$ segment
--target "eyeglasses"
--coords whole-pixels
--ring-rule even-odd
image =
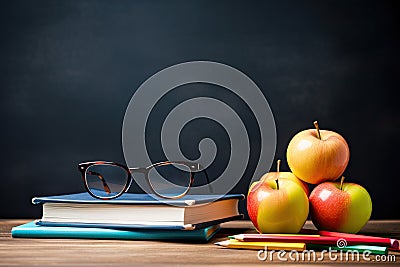
[[[96,198],[105,200],[117,198],[125,192],[129,190],[131,184],[134,178],[135,174],[144,174],[147,182],[153,192],[160,197],[170,199],[177,199],[182,197],[187,194],[193,184],[195,173],[203,169],[201,165],[197,163],[181,162],[162,162],[156,163],[145,168],[131,168],[114,162],[98,161],[88,162],[78,164],[79,171],[81,172],[85,187],[89,194]],[[208,185],[210,186],[208,175],[204,170]]]

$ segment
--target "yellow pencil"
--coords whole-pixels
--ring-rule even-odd
[[[306,245],[305,243],[294,243],[272,242],[247,242],[239,241],[234,239],[231,239],[227,240],[215,243],[215,245],[217,245],[228,248],[244,249],[261,250],[259,249],[276,250],[283,250],[292,251],[290,250],[302,251],[305,249]]]

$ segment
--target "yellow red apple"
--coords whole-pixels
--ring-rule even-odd
[[[350,233],[356,233],[361,230],[363,226],[367,223],[371,215],[372,209],[372,202],[369,194],[365,188],[355,183],[343,183],[344,176],[339,184],[339,182],[325,182],[320,184],[314,188],[310,195],[310,212],[311,218],[315,226],[320,230],[325,230]]]
[[[247,198],[247,210],[250,218],[258,232],[263,233],[298,233],[304,224],[308,216],[309,208],[308,198],[302,187],[298,184],[289,179],[278,179],[274,180],[270,179],[254,183],[250,188]]]
[[[348,164],[350,155],[348,144],[344,138],[339,134],[333,131],[325,130],[320,130],[317,122],[315,120],[314,124],[316,129],[310,129],[299,132],[291,139],[287,149],[287,161],[290,168],[294,175],[306,182],[312,184],[318,184],[327,181],[333,181],[337,179],[342,175]]]

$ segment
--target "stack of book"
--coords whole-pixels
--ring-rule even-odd
[[[399,251],[399,241],[395,239],[380,237],[335,232],[304,229],[298,234],[242,234],[230,236],[228,240],[214,243],[222,247],[244,249],[267,250],[303,251],[305,250],[326,251],[357,251],[360,253],[367,251],[371,254],[377,254],[386,255],[388,250]]]
[[[171,240],[197,242],[208,241],[219,229],[219,224],[226,221],[242,218],[244,216],[238,212],[238,202],[245,197],[239,194],[234,194],[222,196],[208,195],[187,195],[180,199],[170,200],[160,199],[154,195],[126,193],[117,199],[107,200],[95,199],[87,193],[79,193],[65,195],[33,198],[33,203],[43,205],[43,218],[12,228],[12,237],[41,238],[76,238],[109,239],[150,240]]]

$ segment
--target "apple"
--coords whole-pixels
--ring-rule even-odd
[[[260,181],[269,180],[273,180],[280,179],[278,180],[284,179],[288,179],[296,183],[302,187],[302,188],[308,197],[309,193],[309,189],[308,184],[301,180],[297,177],[291,172],[281,172],[280,169],[280,160],[278,160],[277,163],[277,172],[269,172],[263,175],[260,179]]]
[[[306,182],[312,184],[318,184],[327,181],[333,181],[337,179],[342,175],[348,164],[350,155],[348,144],[342,136],[334,131],[324,130],[320,130],[316,120],[314,123],[316,129],[310,129],[299,132],[292,138],[287,148],[287,161],[290,168],[294,175]]]
[[[355,183],[343,183],[345,177],[342,177],[341,182],[325,182],[320,184],[314,188],[309,197],[310,205],[310,212],[311,218],[315,226],[320,230],[324,230],[351,233],[356,233],[361,230],[363,226],[367,223],[371,215],[372,209],[372,202],[369,194],[365,188]]]
[[[289,179],[278,179],[274,180],[270,179],[266,179],[257,183],[253,183],[249,190],[247,198],[247,210],[250,218],[258,232],[263,233],[298,233],[304,224],[308,216],[309,208],[309,204],[307,196],[302,187],[298,184]]]

